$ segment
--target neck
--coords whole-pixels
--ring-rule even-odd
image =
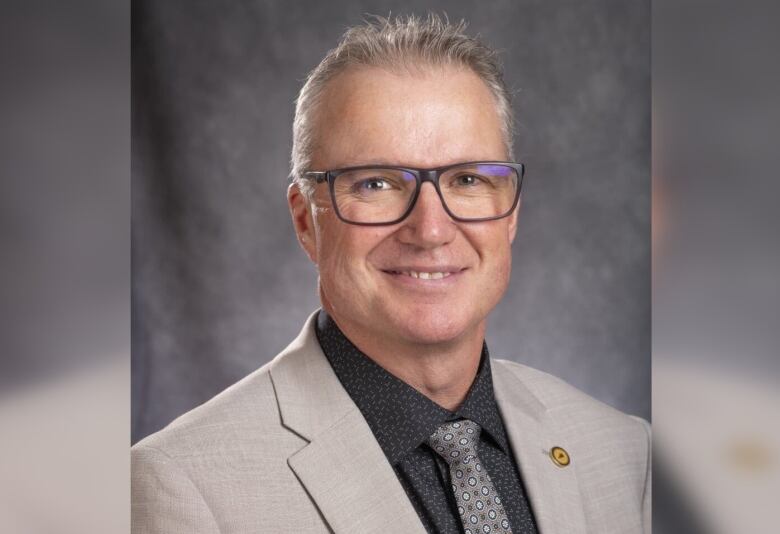
[[[411,386],[444,408],[453,411],[462,404],[478,371],[485,331],[484,322],[469,332],[464,333],[456,339],[441,343],[424,344],[389,338],[379,339],[347,321],[341,320],[325,309],[343,333],[360,351],[390,373]]]

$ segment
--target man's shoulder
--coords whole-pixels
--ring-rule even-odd
[[[633,433],[645,441],[649,432],[649,424],[642,418],[625,413],[593,397],[558,377],[548,373],[513,361],[498,359],[491,359],[497,371],[509,374],[530,391],[535,398],[544,406],[546,412],[554,417],[564,427],[596,426],[600,428]]]
[[[144,450],[153,450],[171,457],[187,456],[197,450],[199,454],[207,453],[210,449],[216,451],[239,441],[245,441],[249,438],[262,441],[268,440],[273,442],[290,433],[280,425],[278,407],[270,374],[270,370],[274,362],[272,361],[233,384],[209,400],[178,417],[162,429],[148,436],[133,446],[134,454],[139,455]]]
[[[311,332],[307,325],[303,334],[272,360],[201,405],[180,416],[164,428],[140,441],[131,448],[131,480],[134,532],[218,532],[225,529],[224,525],[239,525],[238,530],[257,532],[276,532],[297,520],[301,532],[320,532],[326,529],[316,508],[310,505],[306,492],[287,462],[307,444],[306,439],[283,420],[279,393],[285,386],[285,380],[303,375],[309,361],[316,359],[311,350]],[[268,503],[274,504],[274,514],[257,514]],[[290,394],[288,385],[287,398],[300,399],[303,395]],[[281,503],[294,503],[286,507]]]
[[[588,502],[600,501],[593,514],[594,518],[614,518],[634,506],[638,507],[634,517],[641,517],[649,508],[649,497],[651,450],[650,426],[645,420],[622,412],[592,397],[557,377],[521,364],[500,360],[494,362],[504,396],[510,390],[517,401],[512,407],[531,413],[541,425],[535,429],[541,430],[550,442],[547,446],[561,446],[567,451],[575,466],[580,489]],[[594,531],[609,531],[609,522],[598,526]],[[607,501],[614,504],[612,512],[604,512]],[[504,417],[512,418],[513,414],[505,412]]]
[[[148,436],[133,446],[133,455],[140,455],[141,450],[162,452],[172,457],[193,455],[197,451],[204,454],[224,448],[234,449],[236,444],[273,444],[277,446],[289,442],[294,446],[300,443],[301,438],[282,425],[275,378],[283,381],[288,376],[303,372],[311,358],[305,357],[311,354],[315,343],[313,322],[316,317],[316,311],[308,317],[298,336],[269,362],[230,386],[209,400],[175,419],[163,429]],[[279,369],[286,371],[272,378],[272,372]]]

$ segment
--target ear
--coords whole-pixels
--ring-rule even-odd
[[[296,183],[292,183],[288,188],[287,193],[287,198],[291,216],[295,231],[300,245],[313,263],[317,264],[316,243],[316,233],[313,220],[311,205],[308,198]]]
[[[518,204],[513,212],[509,217],[508,235],[510,243],[513,243],[517,232],[518,216],[521,207],[522,199],[522,193],[518,200]]]

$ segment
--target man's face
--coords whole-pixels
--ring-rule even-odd
[[[424,184],[412,213],[403,222],[386,226],[356,226],[339,221],[332,207],[326,183],[316,185],[311,208],[292,186],[290,200],[299,239],[319,270],[322,304],[345,332],[379,343],[423,345],[452,343],[471,335],[484,335],[485,319],[507,289],[511,266],[511,243],[515,235],[517,211],[504,219],[475,223],[456,222],[447,215],[431,183]],[[311,170],[324,170],[371,164],[379,164],[428,168],[466,161],[507,160],[495,103],[486,85],[469,70],[444,67],[413,74],[399,74],[376,68],[352,69],[329,82],[317,118],[317,134]],[[410,277],[409,272],[450,273],[444,278],[430,279]]]

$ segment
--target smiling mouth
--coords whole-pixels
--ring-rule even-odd
[[[461,271],[430,271],[432,272],[410,270],[406,271],[396,270],[386,270],[385,272],[395,275],[407,276],[416,279],[433,280],[444,279]]]

